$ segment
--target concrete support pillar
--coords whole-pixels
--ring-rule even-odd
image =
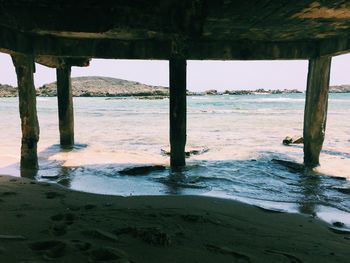
[[[22,134],[21,157],[21,168],[28,169],[38,169],[37,144],[39,140],[39,125],[37,116],[36,101],[36,94],[33,77],[33,74],[35,70],[35,66],[33,57],[25,55],[16,55],[11,56],[16,69],[18,85],[19,99],[19,107],[20,113]]]
[[[322,147],[325,135],[326,122],[327,116],[328,99],[329,83],[331,63],[331,57],[321,57],[319,58],[311,59],[309,62],[309,67],[307,85],[304,118],[304,165],[310,168],[313,168],[319,165],[319,157]]]
[[[171,58],[169,62],[170,76],[170,154],[170,162],[172,170],[176,170],[184,166],[185,166],[185,155],[186,133],[186,114],[187,116],[186,107],[187,103],[186,102],[186,59],[182,58]]]
[[[62,147],[71,147],[74,143],[74,119],[73,104],[71,84],[71,66],[66,66],[62,68],[57,68],[57,89],[58,107],[59,123],[60,139],[60,143]]]

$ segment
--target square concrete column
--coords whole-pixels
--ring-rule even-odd
[[[19,107],[20,113],[22,134],[21,155],[21,168],[28,169],[38,169],[37,144],[39,140],[39,125],[37,116],[36,101],[36,92],[34,84],[33,75],[35,65],[33,57],[25,55],[17,55],[12,55],[13,63],[16,69],[18,85],[19,101]]]
[[[56,72],[57,74],[57,91],[58,107],[59,123],[60,139],[60,143],[62,147],[71,147],[74,143],[74,117],[73,104],[71,82],[71,66],[66,66],[62,68],[57,68]]]
[[[175,170],[179,169],[185,165],[185,155],[186,133],[187,104],[186,101],[186,59],[182,58],[171,58],[169,62],[170,76],[170,160],[171,168]]]
[[[326,123],[327,117],[328,97],[331,61],[331,57],[321,57],[309,60],[309,64],[307,84],[304,118],[304,130],[303,134],[304,140],[304,165],[310,168],[313,168],[319,165],[319,158],[325,136]]]

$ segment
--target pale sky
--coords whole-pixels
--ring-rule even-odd
[[[256,89],[260,88],[269,89],[294,89],[305,90],[306,84],[308,61],[296,61],[286,60],[284,61],[187,61],[187,89],[194,91],[216,89],[220,91],[238,89]],[[88,67],[83,68],[75,67],[72,68],[72,77],[81,76],[104,76],[137,81],[145,84],[167,86],[169,77],[167,61],[143,60],[113,60],[93,59]],[[346,84],[350,84],[350,54],[333,58],[331,74],[331,85]],[[0,83],[17,86],[15,71],[10,56],[6,54],[0,53]],[[55,70],[37,64],[35,76],[35,85],[38,87],[56,80]]]

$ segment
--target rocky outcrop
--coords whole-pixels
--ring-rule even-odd
[[[218,91],[214,89],[210,89],[212,90],[208,90],[204,91],[204,94],[207,95],[217,95],[218,93]]]
[[[255,89],[257,90],[227,90],[220,94],[238,95],[242,95],[261,94],[285,94],[298,93],[302,93],[302,92],[296,89],[290,89],[292,90],[287,89],[281,90],[279,89],[275,90]]]
[[[140,99],[163,99],[169,97],[169,88],[158,86],[151,86],[137,82],[107,77],[78,77],[76,78],[72,78],[72,86],[73,96],[80,97],[115,97],[117,98],[134,96]],[[303,92],[296,89],[270,90],[261,89],[251,90],[226,90],[222,92],[212,89],[201,92],[195,92],[187,91],[187,96],[200,96],[207,95],[211,96],[220,95],[242,95],[265,94],[284,94],[301,93]],[[47,84],[37,89],[37,96],[52,97],[57,96],[56,86],[56,82]],[[0,85],[0,97],[17,97],[17,88],[9,85]],[[336,86],[331,86],[329,92],[332,93],[350,93],[350,85],[340,85]]]
[[[203,147],[196,148],[190,147],[186,147],[185,156],[187,158],[194,155],[199,155],[205,153],[209,151],[209,148],[203,146]],[[170,147],[169,147],[165,149],[161,149],[161,152],[163,155],[170,156]]]
[[[253,91],[247,90],[226,90],[222,93],[224,94],[233,95],[248,95],[253,94]]]
[[[282,141],[283,145],[298,144],[303,144],[304,140],[303,141],[303,137],[298,136],[290,137],[288,136]]]
[[[147,85],[137,82],[118,79],[106,77],[78,77],[76,78],[72,78],[72,88],[73,96],[80,97],[115,97],[138,96],[167,96],[169,91],[168,88],[163,87],[159,86],[151,86]],[[57,95],[56,88],[56,82],[40,87],[37,91],[38,96],[52,97]]]
[[[350,93],[350,85],[339,85],[335,86],[330,86],[329,92],[332,93]]]
[[[166,169],[165,166],[159,165],[153,165],[151,166],[139,166],[126,168],[120,171],[119,172],[120,175],[136,176],[139,175],[146,175],[152,172],[160,171],[164,171]]]
[[[0,97],[16,97],[18,95],[17,90],[17,88],[15,88],[9,85],[1,85],[0,83]]]

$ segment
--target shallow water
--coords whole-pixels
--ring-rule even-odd
[[[322,166],[318,169],[318,173],[308,174],[295,173],[278,164],[271,162],[273,158],[302,162],[302,145],[285,147],[280,143],[285,136],[302,135],[304,99],[305,94],[285,94],[281,95],[205,96],[188,98],[188,146],[200,149],[207,147],[210,151],[187,159],[188,167],[182,172],[174,173],[169,170],[154,172],[145,176],[121,176],[117,172],[126,167],[147,164],[160,164],[169,165],[168,157],[161,154],[161,150],[168,147],[168,100],[151,100],[91,98],[74,98],[75,114],[75,136],[77,144],[72,150],[62,150],[58,144],[57,98],[38,98],[38,113],[40,125],[39,160],[40,170],[34,175],[23,171],[21,176],[33,176],[37,179],[57,182],[73,189],[96,193],[119,195],[137,195],[194,194],[215,196],[239,200],[268,208],[316,215],[328,221],[341,221],[350,226],[350,94],[330,94],[329,110],[326,137],[321,158]],[[18,111],[18,102],[16,98],[0,98],[1,133],[3,138],[0,142],[0,174],[21,175],[19,167],[20,145],[20,121]]]

